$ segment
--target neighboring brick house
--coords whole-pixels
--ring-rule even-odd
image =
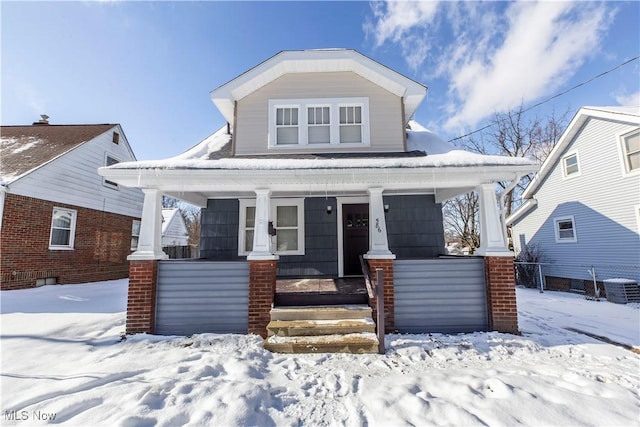
[[[132,273],[130,279],[127,331],[159,333],[248,332],[267,336],[267,325],[280,304],[274,296],[277,280],[362,276],[368,268],[384,270],[386,329],[404,332],[458,332],[484,330],[518,332],[512,254],[508,249],[497,206],[495,182],[516,181],[538,168],[528,159],[480,155],[458,150],[410,119],[426,96],[426,87],[351,49],[283,51],[211,92],[211,99],[229,124],[183,154],[167,160],[121,163],[98,171],[109,180],[143,189],[145,194],[140,245],[132,257]],[[163,194],[201,207],[200,261],[173,262],[162,253],[159,213]],[[480,193],[481,246],[472,257],[445,257],[442,202],[471,190]]]
[[[137,245],[143,198],[143,193],[138,189],[123,187],[98,175],[98,167],[136,159],[119,124],[71,125],[52,125],[44,115],[41,121],[25,126],[1,126],[0,172],[0,288],[4,290],[28,288],[48,284],[80,283],[125,278],[130,273],[127,258]]]

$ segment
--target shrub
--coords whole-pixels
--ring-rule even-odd
[[[544,257],[542,249],[536,244],[529,244],[524,246],[515,258],[515,265],[516,283],[523,286],[533,288],[539,287],[538,263],[544,262]]]

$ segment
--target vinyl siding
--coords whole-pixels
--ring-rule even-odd
[[[162,241],[162,246],[186,246],[188,242],[187,230],[184,221],[181,216],[181,214],[178,210],[175,215],[171,217],[171,221],[166,230],[163,234]]]
[[[166,335],[188,335],[196,333],[246,333],[248,328],[248,305],[249,271],[248,262],[164,261],[158,263],[158,282],[156,304],[156,318],[155,333]]]
[[[140,189],[120,186],[117,190],[103,185],[103,178],[97,173],[97,169],[105,165],[105,154],[108,153],[122,162],[134,160],[123,132],[118,126],[85,143],[19,179],[10,185],[9,189],[11,193],[45,200],[140,218],[144,196]],[[113,144],[112,139],[114,129],[120,134],[120,144]]]
[[[455,333],[488,330],[486,295],[486,287],[484,279],[484,262],[482,258],[468,257],[470,258],[446,258],[426,260],[398,260],[394,262],[395,325],[400,333]]]
[[[235,131],[236,155],[272,154],[279,151],[290,153],[303,152],[311,149],[315,152],[336,151],[336,147],[322,148],[318,147],[296,150],[288,148],[286,150],[268,149],[268,99],[333,98],[358,97],[369,97],[369,118],[371,145],[356,148],[350,147],[348,151],[404,151],[403,136],[404,131],[403,126],[401,98],[393,94],[352,72],[336,72],[334,73],[321,73],[287,74],[240,100],[237,105],[237,125]]]
[[[596,118],[590,118],[566,149],[565,153],[578,152],[580,175],[569,179],[563,178],[562,158],[552,169],[535,194],[538,203],[513,226],[513,238],[516,250],[520,250],[523,242],[540,244],[547,260],[558,264],[603,265],[607,264],[638,265],[640,261],[640,243],[636,210],[640,204],[640,174],[626,174],[624,170],[619,135],[638,127],[629,124]],[[576,243],[555,243],[554,218],[573,215],[577,239]],[[589,275],[583,267],[572,272],[558,265],[554,269],[547,271],[548,275],[589,279]]]

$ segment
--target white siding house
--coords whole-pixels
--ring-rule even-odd
[[[188,246],[188,234],[185,222],[178,208],[164,208],[162,211],[163,224],[162,225],[162,247],[173,246]]]
[[[640,113],[639,107],[583,107],[578,111],[552,152],[542,166],[537,176],[524,193],[525,204],[506,220],[512,228],[512,237],[516,252],[521,251],[525,245],[534,244],[541,250],[545,260],[551,264],[544,269],[548,282],[560,278],[573,280],[571,287],[579,289],[583,281],[594,279],[587,270],[594,266],[598,282],[612,277],[625,277],[640,280],[640,240],[639,236],[640,198]]]

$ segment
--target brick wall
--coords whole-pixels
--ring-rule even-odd
[[[155,325],[156,296],[157,282],[157,260],[130,261],[126,330],[127,334],[142,333],[154,333]]]
[[[79,283],[126,278],[130,269],[126,258],[130,253],[132,221],[136,218],[69,205],[10,194],[6,194],[0,237],[0,289],[4,290],[34,287],[38,278],[55,278],[58,284]],[[74,250],[48,250],[52,215],[54,206],[76,210],[77,214]]]
[[[248,319],[248,333],[258,334],[266,339],[267,333],[266,328],[270,320],[270,313],[273,303],[276,285],[276,280],[277,260],[249,260],[249,296]]]
[[[385,333],[392,333],[395,329],[395,318],[394,277],[393,259],[368,259],[369,268],[371,273],[371,279],[375,283],[377,274],[375,269],[382,268],[384,275],[384,299],[385,321]],[[370,302],[374,312],[373,313],[374,319],[377,318],[375,297]]]
[[[515,278],[513,261],[513,257],[485,257],[485,268],[487,291],[487,298],[489,321],[489,329],[501,332],[519,334],[517,312],[515,288]]]

